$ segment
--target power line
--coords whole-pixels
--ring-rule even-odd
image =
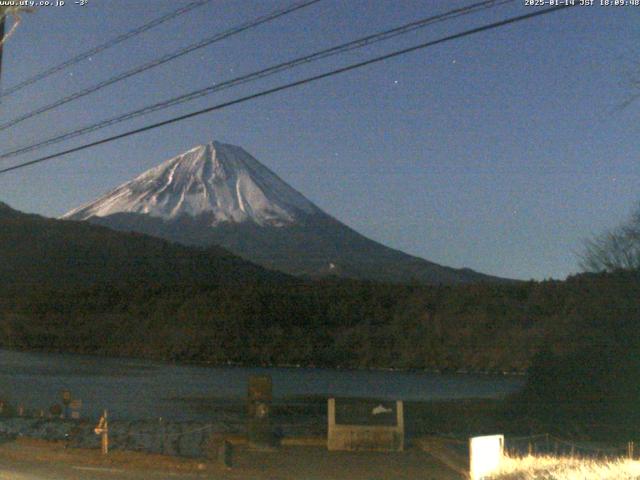
[[[513,2],[515,0],[487,0],[405,24],[401,26],[378,33],[370,35],[333,47],[315,52],[277,65],[241,76],[158,103],[104,120],[89,125],[78,129],[59,134],[45,140],[9,151],[0,153],[0,160],[35,150],[108,127],[113,125],[215,93],[222,90],[270,76],[302,65],[364,47],[402,35],[430,25],[473,13],[504,4]]]
[[[157,59],[110,78],[104,81],[76,92],[66,97],[15,118],[0,125],[0,132],[24,121],[100,90],[106,87],[171,61],[199,49],[278,18],[321,1],[322,0],[305,0],[305,1],[293,4],[283,9],[280,9],[220,33],[201,41],[161,57]]]
[[[2,169],[0,169],[0,174],[2,174],[63,156],[134,135],[214,111],[269,95],[357,69],[403,55],[450,41],[497,28],[572,7],[571,3],[559,6],[552,7],[485,25],[410,47],[396,51],[361,62],[353,64],[300,80],[262,91],[173,118],[123,133],[92,142],[33,160]]]
[[[24,88],[67,68],[119,44],[131,38],[141,34],[166,22],[178,17],[204,5],[213,0],[197,0],[149,22],[130,31],[120,35],[63,62],[26,79],[0,93],[0,98],[8,96]]]

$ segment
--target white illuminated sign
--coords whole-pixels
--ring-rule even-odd
[[[470,450],[470,476],[471,480],[481,480],[493,473],[498,469],[502,460],[504,447],[504,435],[494,435],[490,436],[472,437],[469,444]]]

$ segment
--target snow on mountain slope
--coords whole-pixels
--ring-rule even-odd
[[[61,218],[83,220],[93,217],[105,217],[120,213],[144,214],[168,220],[183,216],[200,217],[205,215],[212,226],[227,222],[232,223],[252,222],[261,226],[283,226],[293,224],[300,215],[323,214],[320,210],[302,195],[287,184],[243,149],[239,147],[214,141],[194,148],[151,169],[94,201],[69,212]]]
[[[84,220],[117,230],[142,233],[185,245],[208,247],[218,245],[241,257],[264,267],[299,276],[319,277],[328,275],[388,282],[422,282],[432,284],[448,284],[500,280],[465,269],[451,269],[385,246],[365,237],[322,211],[240,147],[214,142],[192,149],[159,165],[92,202],[68,213],[62,219]]]

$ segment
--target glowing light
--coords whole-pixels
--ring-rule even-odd
[[[470,476],[471,480],[482,480],[492,473],[496,472],[499,468],[503,458],[504,442],[504,435],[493,435],[491,436],[474,437],[470,439]]]

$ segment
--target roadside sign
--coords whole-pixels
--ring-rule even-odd
[[[471,480],[480,480],[490,475],[498,470],[503,459],[504,443],[504,435],[491,435],[487,436],[474,437],[469,439],[470,469],[470,476]]]
[[[70,418],[74,419],[80,419],[80,411],[82,407],[82,400],[78,399],[74,399],[70,402],[69,407],[71,410]]]

